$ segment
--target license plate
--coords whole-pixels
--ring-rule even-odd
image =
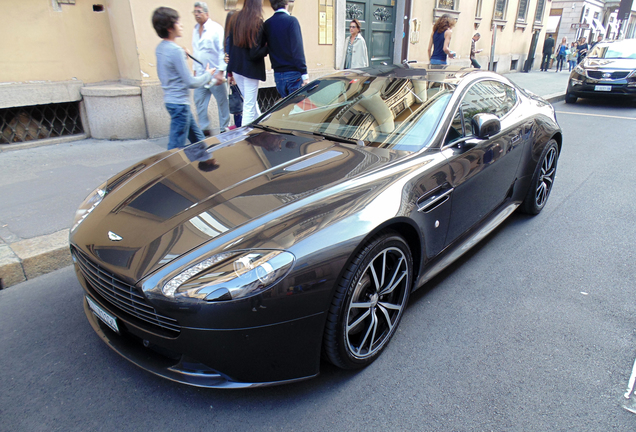
[[[119,331],[116,318],[107,312],[98,305],[88,297],[86,297],[89,307],[98,318],[116,332],[119,333]]]
[[[612,90],[612,86],[608,85],[596,85],[594,89],[596,91],[610,91]]]

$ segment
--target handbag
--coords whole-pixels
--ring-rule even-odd
[[[231,85],[231,91],[229,95],[229,109],[230,113],[234,115],[242,113],[243,109],[243,98],[238,85]]]

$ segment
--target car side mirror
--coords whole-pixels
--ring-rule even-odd
[[[500,132],[501,128],[501,124],[499,118],[493,114],[481,113],[474,116],[471,121],[473,128],[474,133],[477,137],[481,139],[485,139],[495,135]]]

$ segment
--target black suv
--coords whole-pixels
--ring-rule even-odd
[[[627,97],[636,98],[636,39],[601,42],[595,45],[588,55],[570,74],[565,103],[575,103],[578,97]]]

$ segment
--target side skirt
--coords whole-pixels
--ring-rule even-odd
[[[452,246],[446,251],[442,255],[438,260],[432,262],[422,274],[415,285],[414,291],[421,287],[455,261],[489,234],[519,207],[520,203],[512,203],[502,208],[502,210],[492,216],[477,230],[468,236],[462,241]]]

